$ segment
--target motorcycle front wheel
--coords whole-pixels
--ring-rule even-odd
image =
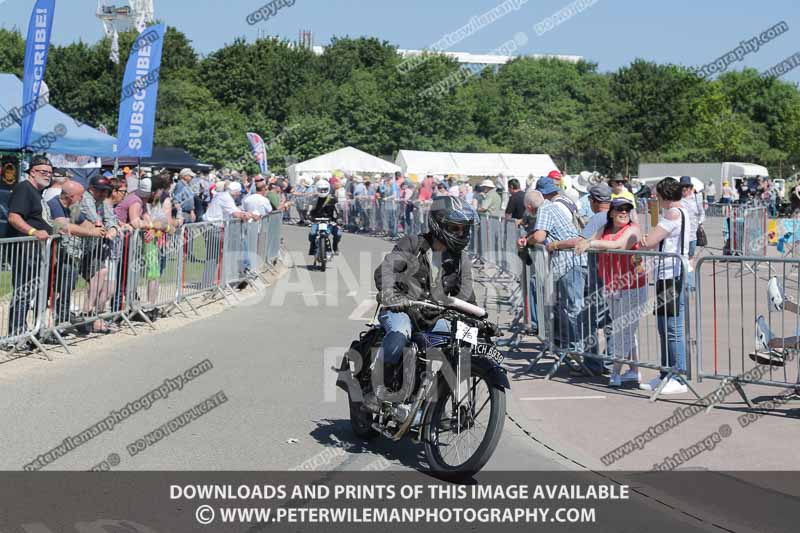
[[[486,369],[473,364],[471,370],[471,374],[464,387],[464,395],[459,402],[454,401],[454,393],[446,379],[440,378],[437,395],[434,404],[427,409],[423,424],[425,453],[432,473],[440,477],[448,479],[468,478],[475,474],[488,462],[497,446],[502,432],[506,407],[505,390],[489,383]]]

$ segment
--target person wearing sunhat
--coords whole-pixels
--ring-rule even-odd
[[[487,179],[480,183],[480,187],[482,190],[478,210],[477,210],[479,214],[485,214],[491,216],[502,216],[502,201],[499,195],[496,191],[495,183],[491,179]]]
[[[587,171],[582,171],[572,182],[572,187],[579,195],[577,203],[579,215],[586,220],[590,219],[593,214],[593,211],[591,207],[590,196],[588,192],[591,185],[588,178],[591,174]]]

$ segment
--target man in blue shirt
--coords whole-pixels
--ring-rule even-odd
[[[182,218],[188,222],[195,222],[196,218],[195,203],[195,196],[189,184],[196,175],[188,168],[183,168],[179,174],[179,179],[175,187],[173,198],[175,205],[179,207],[182,213]]]

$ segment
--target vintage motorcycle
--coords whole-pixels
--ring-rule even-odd
[[[442,305],[427,301],[411,301],[411,308],[428,307],[448,323],[448,330],[415,333],[403,356],[402,374],[384,385],[381,346],[384,332],[374,319],[369,326],[351,346],[338,369],[337,385],[348,393],[352,428],[358,437],[368,440],[380,434],[395,441],[411,434],[414,441],[423,443],[427,460],[433,474],[446,479],[461,479],[470,477],[487,463],[497,446],[503,427],[506,403],[506,390],[511,388],[505,370],[500,366],[504,357],[491,340],[499,334],[497,326],[488,321],[486,311],[465,301],[452,298]]]
[[[332,258],[331,233],[331,227],[333,223],[330,219],[326,218],[313,219],[317,226],[316,243],[316,252],[313,266],[324,272],[327,264]]]

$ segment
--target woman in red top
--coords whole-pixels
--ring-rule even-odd
[[[598,255],[599,276],[603,280],[612,322],[611,326],[612,334],[609,340],[609,354],[618,361],[625,360],[638,361],[638,352],[636,338],[640,317],[644,314],[647,301],[647,276],[640,259],[632,255],[607,253]],[[634,208],[633,204],[628,198],[617,198],[612,201],[606,225],[590,239],[582,241],[576,245],[576,253],[582,253],[586,250],[635,250],[639,248],[640,235],[639,227],[631,221],[631,212]],[[640,372],[633,364],[626,373],[620,375],[622,363],[616,361],[609,378],[609,386],[618,387],[624,381],[640,382],[641,378]]]

